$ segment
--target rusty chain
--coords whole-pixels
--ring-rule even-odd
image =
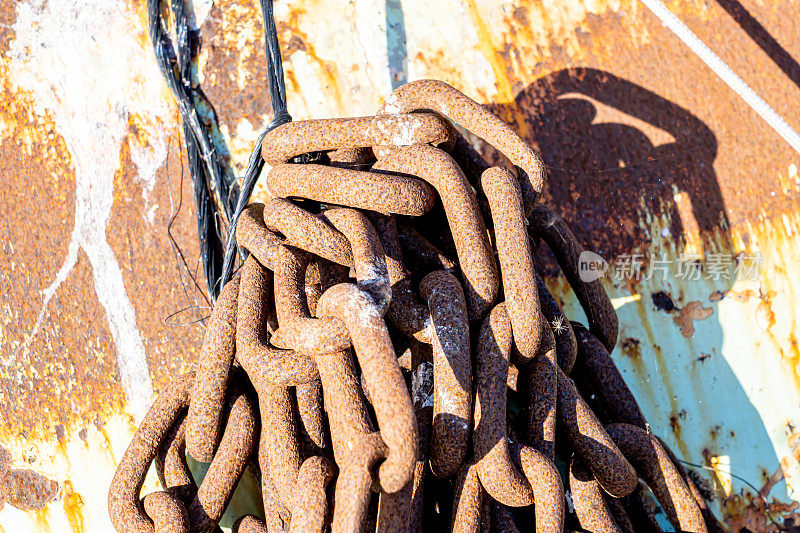
[[[238,517],[234,531],[420,531],[438,524],[456,531],[517,531],[558,532],[568,528],[595,531],[632,531],[640,519],[642,491],[651,490],[676,530],[717,531],[717,524],[696,486],[662,441],[654,434],[609,354],[617,342],[617,316],[600,282],[582,282],[578,273],[579,243],[556,211],[539,202],[545,181],[541,158],[527,143],[487,110],[445,83],[427,80],[407,84],[390,95],[374,117],[284,123],[263,138],[262,157],[273,166],[265,181],[273,198],[265,204],[251,204],[239,219],[235,237],[250,255],[216,301],[195,372],[180,376],[157,398],[121,460],[109,492],[109,513],[117,531],[214,531],[247,464],[253,464],[260,478],[265,515]],[[548,244],[586,313],[589,327],[570,322],[536,270],[539,240]],[[468,146],[450,120],[497,148],[508,161],[492,167]],[[153,460],[163,489],[139,499],[145,475]],[[327,151],[326,164],[291,164],[292,157],[313,151]],[[211,466],[198,486],[187,466],[186,454]],[[565,489],[569,491],[574,512],[566,506]]]

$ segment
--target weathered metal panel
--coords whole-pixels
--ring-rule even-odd
[[[293,0],[275,5],[284,57],[290,113],[296,118],[371,114],[392,88],[405,81],[426,77],[443,79],[489,106],[541,149],[552,175],[548,199],[563,213],[582,242],[612,263],[607,285],[620,313],[621,339],[614,355],[654,427],[683,459],[715,469],[708,476],[731,520],[758,532],[790,512],[800,481],[800,377],[797,324],[800,241],[798,156],[642,6],[633,1],[352,0]],[[198,255],[189,180],[183,169],[177,111],[159,75],[148,44],[144,1],[7,0],[0,2],[0,167],[3,177],[0,271],[0,444],[12,454],[12,467],[30,469],[60,484],[55,499],[40,511],[22,511],[8,504],[0,512],[0,531],[108,531],[105,489],[153,389],[192,365],[203,333],[200,326],[169,326],[166,317],[189,306],[205,305],[180,267],[165,228],[176,212],[172,234],[194,269]],[[670,1],[668,6],[796,129],[800,129],[800,55],[795,0]],[[258,132],[269,119],[261,24],[256,2],[194,2],[202,28],[204,89],[217,109],[234,165],[242,169]],[[760,263],[752,280],[685,280],[676,269],[697,255],[710,273],[720,254]],[[668,273],[646,268],[640,280],[615,275],[634,254],[669,262]],[[560,278],[552,277],[573,317],[581,314]],[[751,496],[766,485],[769,489],[770,508]],[[170,323],[191,321],[197,309],[183,312]]]

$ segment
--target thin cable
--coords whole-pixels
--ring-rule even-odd
[[[766,495],[761,496],[761,490],[741,476],[734,474],[730,471],[723,470],[705,465],[694,463],[678,458],[679,462],[691,467],[698,468],[709,471],[716,474],[726,474],[737,480],[742,482],[754,491],[755,495],[759,495],[766,505]],[[773,523],[779,523],[772,517],[768,508],[764,511],[768,520]]]
[[[265,30],[265,41],[270,97],[273,110],[273,119],[259,136],[249,160],[248,166],[243,179],[234,215],[231,219],[221,276],[218,285],[220,291],[229,280],[231,276],[236,255],[237,246],[235,233],[238,219],[248,203],[256,182],[265,163],[261,154],[262,143],[266,134],[279,126],[292,120],[287,110],[285,87],[282,62],[271,0],[260,0]]]
[[[777,133],[797,152],[800,153],[800,135],[754,91],[720,58],[709,48],[659,0],[641,0],[643,4],[657,16],[665,26],[669,29],[695,53],[703,62],[735,92]]]
[[[167,183],[168,187],[170,202],[170,216],[167,226],[167,235],[175,254],[176,262],[176,267],[181,285],[187,302],[191,304],[192,299],[189,295],[184,278],[184,271],[191,280],[196,291],[191,291],[195,294],[194,301],[196,306],[198,302],[197,293],[204,299],[206,304],[210,306],[210,303],[189,267],[188,262],[172,232],[172,228],[180,213],[183,203],[183,195],[184,167],[182,157],[180,160],[180,178],[178,188],[178,202],[177,209],[174,205],[171,185],[169,182],[169,157],[167,157],[166,166]],[[169,155],[169,145],[167,152]]]
[[[267,57],[267,71],[269,82],[269,88],[274,117],[272,123],[278,122],[273,128],[292,119],[287,112],[285,85],[279,44],[276,25],[274,20],[272,0],[260,0],[265,34],[265,45]]]

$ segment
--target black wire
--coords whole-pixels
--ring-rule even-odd
[[[159,67],[176,99],[183,119],[188,125],[197,142],[204,165],[221,198],[226,217],[230,217],[231,213],[229,197],[230,193],[229,183],[225,178],[225,167],[218,152],[211,141],[209,133],[210,125],[205,124],[197,110],[199,101],[205,101],[204,95],[191,79],[191,67],[199,52],[199,39],[196,32],[189,31],[185,0],[172,0],[171,4],[176,23],[177,55],[167,33],[161,15],[162,0],[148,0],[148,14],[151,37]],[[180,79],[175,73],[176,62],[180,75]],[[217,116],[213,116],[208,119],[214,123]]]
[[[204,126],[199,121],[191,95],[189,38],[184,7],[181,2],[174,1],[172,5],[176,20],[176,32],[178,44],[178,54],[174,49],[164,26],[161,13],[162,0],[148,0],[147,5],[150,36],[157,63],[171,91],[175,97],[183,120],[184,137],[187,145],[187,154],[197,210],[198,235],[200,254],[203,259],[205,279],[208,287],[216,279],[222,259],[222,251],[216,242],[209,215],[214,209],[207,185],[208,178],[201,150],[205,146],[206,161],[209,160],[210,147]],[[180,77],[176,71],[176,65],[179,69]]]
[[[171,210],[169,220],[167,224],[167,235],[175,254],[176,266],[179,278],[187,303],[191,304],[192,300],[187,289],[186,283],[184,283],[184,271],[193,284],[194,302],[196,306],[198,301],[197,293],[204,299],[207,306],[210,306],[210,302],[199,285],[188,264],[188,262],[175,237],[172,233],[172,228],[180,213],[183,205],[183,184],[185,173],[183,161],[181,158],[180,163],[180,178],[178,186],[178,199],[177,206],[174,205],[171,186],[168,182]],[[166,159],[166,174],[169,178],[169,158]],[[170,151],[171,137],[168,144],[167,153]]]
[[[171,5],[174,15],[176,23],[176,38],[177,44],[176,48],[177,54],[177,62],[180,79],[181,84],[185,87],[191,87],[191,53],[189,39],[189,34],[188,21],[183,0],[172,0]]]
[[[271,0],[260,0],[264,24],[268,79],[273,118],[258,139],[239,189],[221,156],[214,147],[209,132],[217,123],[216,114],[200,88],[192,80],[192,67],[199,52],[199,36],[188,28],[185,0],[170,0],[171,8],[175,18],[176,44],[174,48],[167,33],[161,11],[163,0],[147,0],[150,37],[158,65],[177,102],[183,121],[184,136],[197,209],[198,236],[206,283],[212,305],[224,285],[231,277],[237,249],[235,234],[237,221],[249,201],[253,189],[264,164],[261,154],[262,141],[267,132],[291,120],[287,110],[285,86],[279,44]],[[229,221],[227,244],[223,252],[221,236],[218,232],[217,210],[210,187],[214,183],[225,218]],[[210,116],[209,123],[203,123],[197,107],[203,107]]]
[[[287,112],[285,85],[279,44],[272,6],[272,0],[260,0],[265,34],[265,45],[267,60],[267,72],[269,83],[269,88],[274,117],[270,126],[275,127],[291,120]]]
[[[217,213],[220,208],[229,221],[233,216],[238,189],[223,157],[213,145],[209,131],[215,128],[217,121],[216,114],[197,84],[192,79],[192,67],[199,53],[199,33],[189,29],[188,22],[186,0],[171,0],[170,4],[175,20],[176,43],[174,47],[169,37],[162,12],[164,0],[147,0],[148,24],[153,48],[159,68],[176,100],[182,118],[184,137],[197,210],[198,240],[209,297],[214,301],[216,296],[214,289],[220,278],[224,257],[222,240],[218,235]],[[210,184],[214,184],[219,200],[219,206],[215,203]],[[206,110],[207,122],[203,122],[198,106]]]
[[[235,233],[238,219],[248,203],[254,187],[264,165],[264,161],[261,154],[261,148],[263,140],[266,134],[279,126],[292,120],[287,110],[285,87],[282,64],[276,26],[274,19],[271,0],[260,0],[261,7],[265,30],[265,43],[270,96],[273,110],[273,118],[259,137],[250,158],[241,186],[234,216],[231,220],[225,254],[219,286],[220,290],[231,277],[236,255],[237,246]]]
[[[216,229],[216,208],[206,184],[209,178],[205,166],[200,155],[196,140],[184,122],[184,138],[186,142],[188,164],[194,187],[195,195],[196,215],[198,223],[198,235],[203,268],[209,297],[213,305],[216,297],[213,287],[220,274],[224,258],[224,251]]]

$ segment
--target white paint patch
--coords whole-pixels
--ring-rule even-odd
[[[416,141],[416,132],[422,125],[422,120],[416,119],[404,120],[397,121],[400,127],[399,131],[395,132],[391,139],[392,144],[396,146],[408,146],[414,144]]]
[[[481,50],[481,40],[465,4],[458,0],[441,0],[436,2],[403,2],[403,10],[405,26],[408,78],[408,82],[426,78],[439,79],[452,84],[456,84],[458,89],[469,95],[481,95],[490,101],[497,97],[496,78],[491,64]],[[504,28],[506,24],[501,22],[495,25],[487,23],[488,28]],[[495,10],[484,9],[482,15]],[[431,21],[436,21],[432,32]],[[501,36],[498,42],[504,42]]]
[[[207,18],[210,11],[213,6],[213,0],[188,0],[188,5],[189,7],[187,15],[188,20],[188,24],[191,29],[199,29]]]
[[[318,77],[312,59],[307,52],[298,49],[291,57],[291,61],[286,63],[291,65],[296,77],[303,80],[303,92],[299,95],[291,93],[287,94],[289,109],[305,109],[309,116],[316,118],[320,116],[337,116],[336,106],[329,98],[326,91]],[[294,100],[301,96],[301,101]]]
[[[372,81],[379,93],[387,94],[392,91],[391,80],[389,74],[389,51],[387,46],[386,15],[386,2],[377,2],[370,0],[355,0],[355,19],[353,19],[352,33],[361,52],[360,63],[364,66],[367,75]]]
[[[142,188],[142,196],[145,206],[145,218],[152,227],[154,223],[155,211],[159,208],[157,204],[150,204],[150,194],[155,186],[157,170],[161,167],[167,156],[167,146],[162,136],[157,136],[152,139],[153,146],[142,146],[137,142],[132,139],[130,143],[130,156],[132,161],[137,168],[138,172],[138,180]]]
[[[18,4],[14,29],[16,36],[9,49],[9,79],[18,89],[32,93],[36,113],[51,116],[71,155],[76,179],[75,222],[66,257],[53,282],[42,292],[43,302],[35,327],[25,340],[28,345],[40,328],[48,303],[75,265],[79,249],[85,252],[91,264],[97,297],[105,312],[109,328],[116,346],[122,383],[131,412],[138,417],[144,415],[153,393],[144,348],[131,302],[127,295],[120,267],[105,236],[113,202],[113,179],[119,163],[121,145],[128,132],[129,119],[134,118],[138,128],[144,128],[148,146],[142,146],[131,136],[131,155],[138,170],[148,211],[155,215],[148,196],[155,183],[155,173],[166,155],[166,143],[160,122],[169,112],[162,93],[163,84],[151,50],[145,46],[139,17],[128,9],[125,0],[47,0],[32,0]]]
[[[398,103],[398,97],[396,92],[391,92],[386,98],[382,109],[382,113],[387,114],[396,114],[400,111]]]
[[[424,362],[419,364],[412,374],[412,394],[413,404],[419,408],[432,407],[434,403],[433,396],[433,364],[429,362]]]

